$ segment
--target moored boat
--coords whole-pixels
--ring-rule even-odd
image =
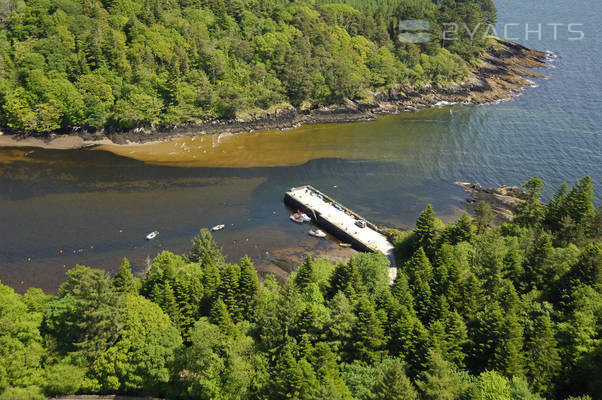
[[[290,219],[293,221],[297,223],[303,223],[307,221],[304,221],[302,217],[297,213],[293,213],[295,214],[290,215]]]
[[[343,247],[348,248],[352,247],[352,244],[348,243],[341,242],[340,241],[339,246]]]
[[[225,225],[223,224],[219,224],[221,225],[217,225],[211,228],[212,233],[213,232],[221,230],[225,228]]]
[[[319,229],[315,230],[311,230],[307,233],[311,236],[318,237],[318,238],[322,238],[326,237],[326,233]]]
[[[155,238],[159,235],[159,231],[154,231],[146,235],[146,240],[151,240]]]

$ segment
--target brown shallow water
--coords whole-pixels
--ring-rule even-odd
[[[381,116],[380,120],[367,125],[365,122],[353,123],[304,125],[298,128],[284,131],[273,130],[247,133],[198,136],[186,136],[167,141],[141,144],[120,145],[108,144],[95,147],[95,150],[109,151],[119,155],[150,163],[190,167],[218,167],[241,168],[270,166],[289,166],[302,164],[314,159],[327,158],[338,158],[350,160],[368,159],[385,161],[393,159],[399,161],[399,147],[416,147],[420,140],[415,140],[421,133],[428,129],[434,118],[439,118],[440,109],[423,110],[420,114],[404,114],[397,116]],[[393,119],[397,125],[404,124],[404,135],[400,136],[396,131],[382,128],[390,125]],[[367,134],[367,129],[374,129],[375,135]],[[375,141],[376,131],[380,139]]]

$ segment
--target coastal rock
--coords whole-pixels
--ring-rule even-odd
[[[470,210],[474,212],[478,203],[483,201],[489,204],[496,217],[497,222],[501,223],[511,221],[514,219],[517,210],[526,197],[526,193],[520,188],[516,186],[503,186],[492,188],[483,188],[479,183],[455,182],[459,186],[463,187],[465,191],[469,196],[464,202],[464,205]]]

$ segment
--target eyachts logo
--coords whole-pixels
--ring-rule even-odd
[[[429,21],[423,20],[401,20],[398,27],[399,29],[398,40],[403,43],[425,43],[430,40],[430,36],[429,32],[430,26]]]

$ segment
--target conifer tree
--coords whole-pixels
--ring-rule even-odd
[[[390,359],[384,361],[380,367],[381,372],[379,377],[375,383],[374,388],[375,399],[380,400],[414,400],[418,398],[418,394],[411,381],[407,376],[402,362],[398,359]]]
[[[200,263],[202,267],[211,264],[218,266],[225,264],[225,259],[219,247],[208,229],[203,228],[192,240],[192,248],[189,254],[187,255],[187,259],[191,262]]]
[[[161,289],[161,301],[159,305],[164,312],[169,316],[171,320],[176,326],[179,324],[180,320],[179,310],[175,296],[174,291],[169,282],[165,282]]]
[[[192,282],[186,279],[176,279],[173,288],[179,312],[179,316],[178,327],[185,337],[186,335],[186,330],[193,326],[197,319],[195,315],[195,307],[190,296],[191,292],[191,284]]]
[[[204,315],[208,315],[212,306],[213,302],[218,295],[218,292],[221,286],[221,282],[220,271],[216,265],[211,263],[202,267],[202,273],[200,277],[200,282],[202,285],[204,291],[204,295],[200,307],[200,313]]]
[[[586,224],[589,222],[589,218],[593,215],[595,211],[593,202],[594,198],[594,187],[592,178],[589,176],[585,176],[577,182],[576,186],[572,188],[567,197],[566,202],[567,214],[578,224]]]
[[[592,239],[602,243],[602,205],[597,210],[595,214],[592,218],[589,235]]]
[[[413,285],[415,281],[420,280],[426,283],[430,283],[434,277],[433,268],[425,252],[422,247],[419,247],[413,255],[411,259],[406,263],[405,268],[409,278],[410,284]]]
[[[522,377],[524,372],[524,356],[522,351],[524,343],[523,328],[519,321],[515,313],[507,313],[501,327],[501,336],[495,350],[495,355],[493,364],[489,366],[490,370],[494,368],[500,371],[506,376],[510,378],[514,376]]]
[[[275,379],[272,383],[271,398],[284,399],[288,398],[303,399],[309,399],[314,398],[315,392],[319,385],[312,367],[310,363],[303,357],[298,362],[293,355],[291,345],[286,345],[277,358],[274,374]]]
[[[454,400],[459,399],[462,394],[465,390],[465,385],[462,381],[460,375],[454,373],[454,365],[447,361],[437,352],[431,352],[429,358],[426,370],[420,374],[416,384],[421,392],[423,400]]]
[[[328,342],[340,359],[344,359],[349,362],[352,358],[353,348],[351,344],[353,330],[357,320],[353,307],[343,292],[339,291],[330,302],[331,316],[331,322],[328,324],[327,333]],[[344,351],[346,349],[351,349],[352,353],[348,356]]]
[[[224,334],[228,335],[232,335],[235,327],[227,308],[225,304],[221,299],[217,299],[214,304],[211,310],[210,316],[210,320],[213,324],[217,325]]]
[[[561,363],[554,332],[550,318],[548,314],[543,314],[536,316],[528,333],[525,343],[526,366],[528,379],[534,391],[543,395],[549,395],[553,394],[554,388],[554,382],[560,371]]]
[[[308,254],[303,264],[298,268],[297,273],[295,277],[295,283],[300,289],[304,289],[308,284],[317,282],[317,274],[315,268],[315,264],[310,254]]]
[[[238,303],[242,313],[243,317],[247,319],[252,318],[252,313],[256,304],[259,288],[259,284],[256,271],[251,261],[248,256],[244,256],[241,260],[240,265],[240,275],[238,289]]]
[[[538,224],[543,217],[543,206],[540,201],[540,196],[543,191],[545,186],[543,182],[539,177],[535,176],[523,184],[526,191],[526,200],[520,205],[516,221],[525,226],[534,226]]]
[[[456,244],[462,242],[468,242],[472,239],[474,232],[473,223],[471,219],[465,211],[456,222],[451,232],[451,236],[450,240],[451,244]]]
[[[297,336],[310,335],[313,333],[316,320],[316,313],[313,306],[311,304],[307,304],[299,316],[296,328]]]
[[[348,299],[354,299],[356,295],[363,291],[361,276],[359,272],[354,257],[346,263],[341,263],[337,265],[329,281],[329,286],[328,293],[330,298],[334,297],[335,294],[340,291],[344,293]]]
[[[419,275],[411,285],[414,299],[414,307],[419,317],[423,323],[427,323],[435,317],[435,312],[433,304],[432,292],[429,283],[424,281]]]
[[[552,266],[551,265],[554,252],[551,236],[544,232],[536,237],[527,257],[524,267],[524,283],[530,288],[537,288],[541,289],[545,283],[550,281],[553,276]]]
[[[546,209],[544,222],[554,233],[560,229],[562,219],[567,215],[567,211],[565,205],[568,195],[568,186],[565,181],[561,186],[555,193],[551,199]]]
[[[410,309],[414,307],[414,301],[412,293],[410,289],[407,277],[405,273],[399,270],[397,276],[390,289],[393,296],[398,302],[400,306],[404,306]]]
[[[457,311],[450,312],[445,318],[444,322],[447,340],[445,352],[445,359],[460,367],[464,367],[464,360],[466,356],[465,349],[468,343],[468,330],[466,324]]]
[[[491,224],[493,220],[494,215],[492,209],[490,205],[484,201],[479,201],[476,206],[475,210],[475,214],[477,227],[477,233],[480,234],[484,232]]]
[[[436,230],[435,223],[435,214],[431,204],[428,204],[426,209],[422,211],[417,220],[415,229],[414,229],[416,248],[422,248],[430,258],[434,255],[434,250]]]
[[[240,266],[229,264],[224,266],[221,272],[220,277],[219,296],[226,306],[233,320],[237,322],[240,320],[241,314],[241,309],[239,306],[238,298],[240,274]]]
[[[590,286],[599,292],[602,292],[602,245],[595,243],[589,243],[582,251],[578,261],[576,264],[572,265],[567,275],[569,288],[574,288],[580,285],[588,285]]]
[[[462,316],[468,321],[474,319],[478,311],[480,311],[486,304],[485,294],[481,282],[474,273],[468,273],[467,275],[459,285],[459,295],[458,300],[454,305]]]
[[[140,280],[132,274],[130,263],[128,259],[124,257],[121,266],[119,270],[112,280],[112,284],[116,291],[124,293],[138,293],[141,286]]]
[[[357,359],[367,363],[373,363],[379,360],[386,343],[385,339],[384,330],[376,314],[373,303],[367,297],[363,296],[358,299],[355,309],[355,313],[357,317],[357,322],[354,328],[352,336],[353,344],[353,351],[356,355]]]

